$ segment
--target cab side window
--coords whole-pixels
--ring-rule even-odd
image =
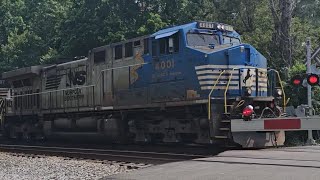
[[[115,60],[120,59],[122,59],[123,56],[122,51],[123,47],[122,49],[122,45],[118,45],[114,47],[115,56]]]
[[[158,46],[157,41],[152,41],[152,56],[154,57],[158,56],[158,50],[157,52]]]
[[[125,44],[125,57],[132,57],[133,55],[133,43],[131,42],[129,42]]]
[[[94,53],[94,63],[101,63],[105,62],[106,55],[106,51],[105,50],[103,51],[99,51]]]
[[[167,54],[167,50],[168,46],[167,43],[168,45],[168,38],[163,38],[159,40],[160,48],[159,46],[160,50],[160,54]]]
[[[170,54],[174,53],[179,52],[179,33],[177,33],[171,36],[159,39],[159,50],[160,54],[164,55],[165,54]]]
[[[138,41],[134,41],[134,45],[132,46],[136,47],[141,46],[141,44],[140,40],[136,40]]]

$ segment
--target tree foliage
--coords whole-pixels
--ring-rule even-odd
[[[307,36],[311,37],[315,48],[320,42],[320,2],[309,0],[258,0],[254,1],[248,0],[177,0],[0,0],[0,72],[26,66],[47,63],[53,63],[60,58],[71,58],[77,56],[87,56],[88,49],[138,36],[152,33],[164,27],[186,23],[197,20],[217,21],[233,25],[242,36],[243,42],[251,44],[267,57],[269,66],[280,70],[283,74],[293,67],[300,67],[305,58],[305,50],[304,43]]]

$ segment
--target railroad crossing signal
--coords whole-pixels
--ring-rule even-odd
[[[311,73],[313,74],[298,75],[294,76],[291,80],[291,84],[297,87],[301,86],[306,87],[307,87],[308,84],[312,86],[320,85],[319,82],[320,82],[320,78],[319,75],[315,74]]]
[[[311,65],[310,68],[310,73],[295,75],[291,80],[291,84],[297,87],[300,86],[307,87],[307,85],[313,86],[320,85],[320,70],[319,66],[315,65]]]

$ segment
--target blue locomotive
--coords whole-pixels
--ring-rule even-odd
[[[23,68],[3,73],[2,76],[11,86],[2,108],[5,109],[1,119],[2,132],[8,137],[26,139],[44,137],[78,137],[111,140],[119,142],[138,142],[191,143],[210,144],[218,142],[227,142],[235,140],[230,130],[230,122],[235,118],[242,118],[248,120],[255,116],[272,116],[281,113],[280,102],[282,90],[275,87],[274,79],[270,80],[266,58],[250,45],[242,43],[239,35],[230,25],[212,22],[194,22],[187,24],[161,30],[151,35],[136,38],[92,49],[86,58],[60,64],[42,65]],[[259,137],[265,138],[269,133],[260,133]],[[271,113],[262,113],[266,108],[270,109]]]

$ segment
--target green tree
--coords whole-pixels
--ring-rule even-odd
[[[22,0],[14,1],[8,0],[1,3],[0,20],[3,22],[0,26],[0,38],[1,46],[0,53],[1,71],[7,70],[19,67],[34,65],[41,63],[47,63],[56,57],[58,53],[52,53],[56,46],[57,32],[57,28],[61,21],[65,16],[67,8],[67,1],[45,0],[31,1]]]
[[[1,48],[2,61],[0,62],[4,64],[2,71],[3,70],[8,70],[14,68],[19,68],[34,65],[40,62],[37,61],[43,52],[42,47],[42,41],[40,37],[29,31],[25,31],[21,34],[17,33],[17,31],[15,32],[11,32],[8,37],[8,42],[6,45],[2,45]]]

